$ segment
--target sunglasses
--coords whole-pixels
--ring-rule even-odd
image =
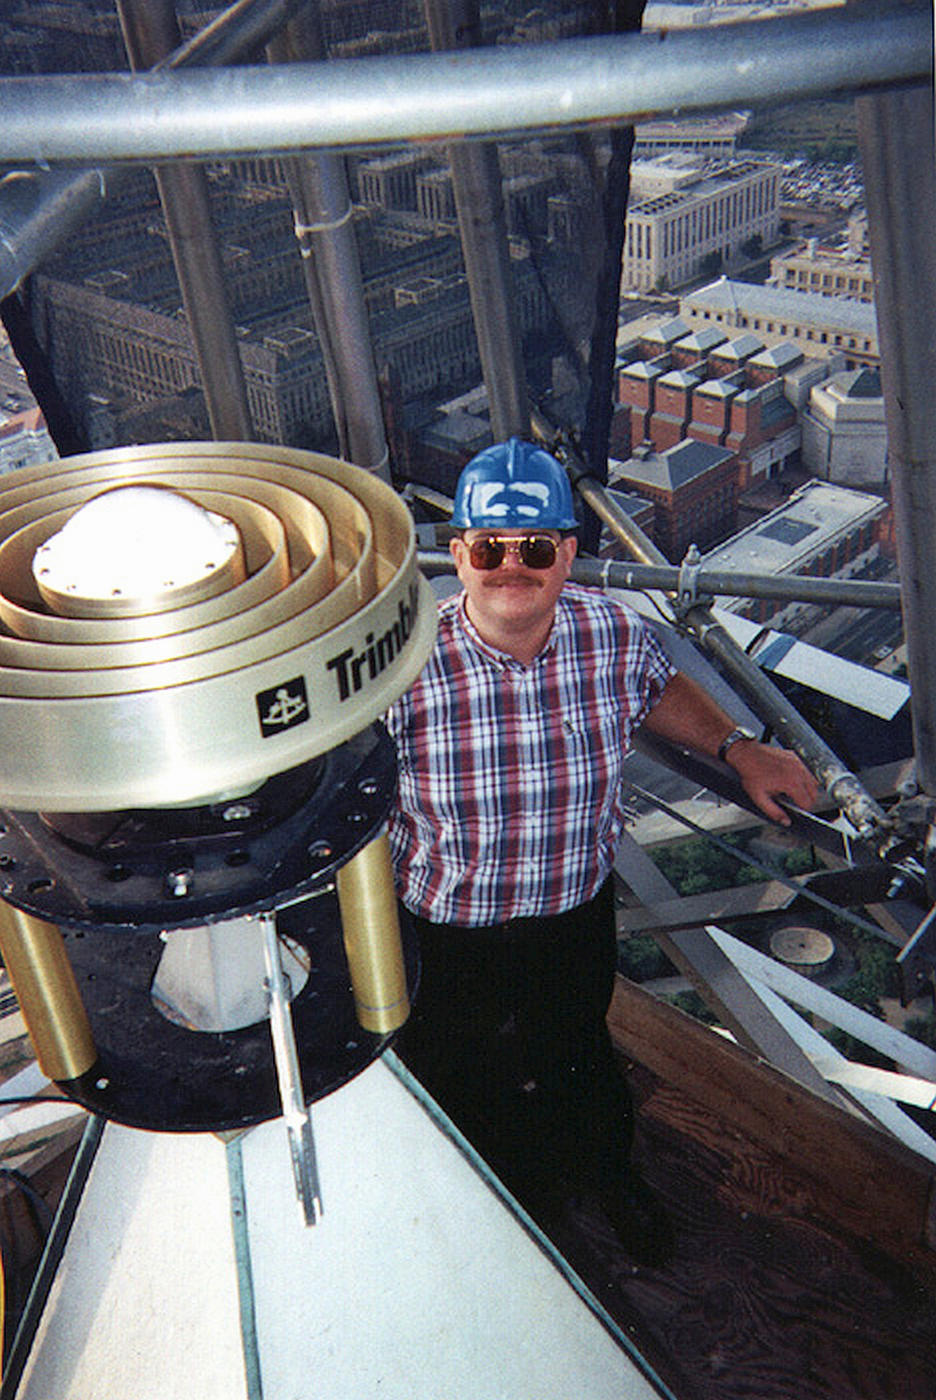
[[[525,567],[536,570],[546,570],[554,565],[557,555],[557,542],[548,535],[530,535],[518,537],[478,537],[466,543],[472,568],[481,571],[492,571],[500,566],[508,550],[516,555]]]

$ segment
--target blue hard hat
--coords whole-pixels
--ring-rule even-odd
[[[513,437],[507,441],[483,450],[470,460],[461,473],[457,483],[451,524],[456,528],[576,530],[578,525],[574,512],[572,493],[567,474],[554,457],[538,446]]]

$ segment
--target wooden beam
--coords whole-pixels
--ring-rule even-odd
[[[619,976],[608,1018],[614,1041],[623,1053],[646,1067],[678,1101],[695,1103],[721,1121],[715,1148],[729,1160],[744,1159],[747,1143],[773,1162],[786,1183],[776,1196],[776,1210],[824,1217],[865,1241],[873,1241],[891,1255],[936,1276],[936,1212],[933,1201],[936,1173],[930,1164],[877,1129],[816,1095],[737,1045]],[[694,1117],[688,1109],[679,1121],[689,1129]]]

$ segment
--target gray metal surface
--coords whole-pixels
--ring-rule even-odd
[[[802,15],[691,30],[568,40],[559,43],[472,49],[444,55],[408,55],[276,68],[246,67],[124,75],[16,77],[0,80],[0,159],[33,161],[165,160],[173,157],[227,155],[256,150],[291,150],[497,134],[715,110],[929,80],[933,65],[932,12],[928,3],[895,1],[819,9]]]
[[[936,794],[936,560],[936,334],[936,242],[932,236],[936,210],[936,159],[933,130],[933,95],[932,91],[898,92],[858,99],[857,107],[882,362],[882,375],[907,644],[907,657],[913,700],[913,725],[917,781],[926,794]]]

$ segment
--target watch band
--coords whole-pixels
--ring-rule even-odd
[[[749,729],[742,726],[737,726],[728,733],[719,746],[717,756],[722,762],[726,761],[726,757],[729,750],[734,744],[742,740],[756,741],[757,737],[755,733]]]

